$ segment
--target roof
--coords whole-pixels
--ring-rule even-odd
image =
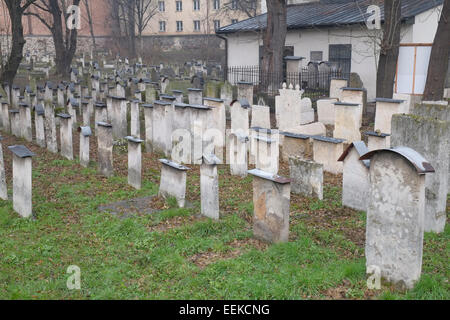
[[[281,184],[287,184],[291,182],[291,179],[277,175],[272,174],[258,169],[252,169],[254,170],[249,170],[248,173],[254,176],[267,180],[275,182]]]
[[[356,148],[355,149],[359,156],[360,157],[364,156],[365,154],[369,152],[369,151],[366,145],[363,141],[355,141],[350,144],[343,153],[338,160],[339,162],[343,162],[347,156],[350,152],[352,148]],[[370,160],[361,160],[366,167],[369,168],[370,166]]]
[[[17,156],[17,157],[22,158],[26,158],[35,156],[35,154],[29,150],[26,146],[20,145],[16,145],[14,146],[10,146],[7,148]]]
[[[160,159],[159,162],[161,162],[163,164],[173,168],[182,171],[186,171],[191,169],[187,167],[177,163],[171,161],[166,159]]]
[[[364,23],[370,14],[367,14],[367,7],[371,5],[378,5],[381,9],[381,18],[384,22],[384,0],[356,0],[358,1],[347,3],[338,3],[330,4],[319,2],[310,3],[288,6],[287,11],[287,30],[306,29],[321,27],[335,27],[347,25],[352,25]],[[229,34],[239,32],[260,31],[266,28],[267,20],[267,13],[259,16],[220,28],[216,33],[219,34]],[[443,4],[443,0],[423,1],[425,0],[402,0],[402,21],[407,21],[413,18],[417,15],[435,7]]]
[[[403,157],[412,164],[415,168],[418,174],[432,173],[436,171],[431,164],[420,154],[416,151],[410,148],[406,147],[398,147],[391,149],[385,149],[375,150],[367,153],[360,158],[360,160],[368,160],[372,158],[376,154],[380,152],[390,152],[398,154]]]

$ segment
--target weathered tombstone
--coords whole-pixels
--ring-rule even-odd
[[[312,160],[313,156],[313,149],[311,141],[311,135],[296,134],[288,132],[280,132],[280,135],[284,136],[283,143],[281,150],[281,156],[283,161],[288,162],[290,157],[295,157],[304,160]]]
[[[300,82],[302,69],[302,62],[305,58],[304,57],[294,56],[287,56],[283,58],[286,62],[286,77],[288,78],[288,82],[293,84],[294,86],[301,83]]]
[[[251,117],[251,127],[257,127],[266,128],[270,129],[271,125],[270,120],[270,107],[257,105],[253,105],[251,109],[252,114]]]
[[[366,107],[367,93],[366,89],[362,88],[358,88],[344,87],[341,92],[340,102],[353,103],[361,105],[361,116],[360,118],[362,122],[362,119],[363,115],[365,107]],[[362,124],[361,122],[360,127]]]
[[[127,102],[125,98],[121,96],[112,96],[112,115],[111,119],[113,128],[113,139],[123,139],[127,134],[128,129],[127,116]]]
[[[368,147],[369,151],[370,151],[389,148],[390,146],[390,134],[387,134],[379,132],[378,132],[369,131],[364,133],[368,138]]]
[[[8,147],[13,154],[13,209],[21,216],[25,218],[32,216],[32,157],[36,154],[32,153],[27,147],[18,145]]]
[[[231,175],[246,177],[248,173],[248,148],[249,136],[242,132],[233,132],[228,135],[228,162],[230,165],[230,171]]]
[[[188,96],[189,104],[192,105],[202,105],[203,103],[203,91],[200,89],[193,88],[189,88],[188,91]]]
[[[334,103],[336,103],[337,99],[330,98],[328,99],[322,99],[317,101],[317,105],[318,121],[326,125],[335,125],[335,108]]]
[[[403,288],[412,289],[420,277],[422,264],[425,205],[425,174],[435,172],[428,161],[415,151],[404,146],[392,149],[376,150],[365,154],[360,160],[371,160],[370,171],[370,190],[368,194],[367,222],[366,227],[366,265],[368,273],[378,272],[380,277],[390,283],[396,284]]]
[[[176,102],[179,103],[184,103],[184,96],[183,91],[177,90],[172,90],[172,93],[175,98],[176,98]]]
[[[4,137],[0,137],[0,199],[4,200],[8,200],[8,193],[6,181],[5,167],[4,162],[2,141]]]
[[[47,149],[51,152],[53,153],[57,153],[58,151],[57,141],[56,136],[56,124],[54,110],[54,105],[53,105],[49,103],[45,103],[44,107],[45,109],[45,132]]]
[[[191,126],[190,124],[192,139],[192,147],[191,156],[192,164],[201,165],[203,161],[203,156],[204,146],[210,143],[213,148],[214,146],[211,141],[205,141],[207,137],[205,135],[208,125],[212,108],[207,106],[201,105],[190,105],[189,107],[191,110]],[[211,153],[215,150],[210,150]]]
[[[350,144],[338,160],[339,161],[343,162],[343,180],[342,203],[345,206],[356,210],[363,211],[367,211],[367,201],[370,183],[369,178],[370,160],[360,160],[361,157],[369,151],[364,142],[358,141]]]
[[[334,137],[346,140],[350,142],[353,141],[361,141],[361,136],[360,129],[361,125],[362,105],[358,104],[343,102],[334,102],[335,110],[335,129],[333,135]]]
[[[226,129],[226,112],[224,102],[222,99],[210,98],[204,98],[205,106],[211,107],[211,110],[208,121],[207,128],[212,129],[218,130],[220,133],[220,137],[214,137],[215,150],[214,153],[223,163],[224,158],[223,155],[223,150],[225,145]]]
[[[61,155],[68,159],[69,160],[73,160],[73,148],[72,133],[71,120],[70,122],[71,116],[68,114],[56,114],[58,115],[56,116],[60,118],[60,135],[61,151]]]
[[[90,126],[90,116],[91,116],[89,108],[89,101],[85,100],[82,100],[81,103],[81,110],[83,122],[83,126]]]
[[[99,172],[107,177],[111,177],[113,174],[113,137],[112,133],[113,129],[112,125],[104,122],[97,123],[98,127],[98,132],[97,136],[98,142],[98,158]]]
[[[7,133],[10,133],[11,131],[9,112],[9,104],[6,102],[8,101],[1,101],[0,103],[1,107],[1,111],[2,119],[3,130]]]
[[[227,118],[230,118],[230,106],[233,100],[233,86],[227,81],[221,86],[221,90],[220,97],[224,102],[225,103],[226,115]]]
[[[21,135],[19,135],[29,142],[32,142],[32,127],[31,110],[29,105],[25,103],[21,102],[20,104],[19,102],[19,113],[20,121]]]
[[[323,200],[323,165],[315,162],[295,157],[289,157],[290,172],[291,184],[291,189],[293,194],[297,194],[309,197],[314,197]]]
[[[139,105],[140,101],[138,100],[131,100],[130,103],[130,111],[131,121],[130,125],[131,129],[131,135],[135,137],[140,138],[140,110]]]
[[[81,166],[86,167],[88,167],[90,162],[90,138],[92,135],[92,131],[90,127],[89,126],[85,126],[83,127],[79,127],[78,131],[80,132],[80,147],[79,154],[80,162]]]
[[[342,162],[338,162],[339,157],[343,154],[343,144],[345,140],[325,137],[316,136],[312,136],[313,142],[313,160],[316,162],[324,165],[324,171],[334,174],[338,174],[342,173],[343,169]]]
[[[238,90],[237,97],[238,100],[245,100],[249,102],[249,104],[253,104],[253,96],[254,94],[253,83],[249,82],[241,81],[237,83]]]
[[[405,106],[403,100],[398,100],[383,98],[375,98],[376,104],[375,129],[375,131],[379,131],[379,132],[387,134],[391,134],[391,124],[392,116],[395,114],[405,113],[406,110],[404,110]],[[390,140],[388,137],[389,144],[390,146]]]
[[[200,178],[201,200],[201,214],[212,219],[219,220],[220,216],[219,203],[219,180],[218,176],[217,165],[223,162],[213,154],[209,155],[203,155],[203,162],[200,168]]]
[[[174,197],[177,201],[179,207],[184,209],[185,205],[186,189],[187,175],[187,171],[190,169],[182,165],[173,162],[166,159],[159,159],[162,164],[161,177],[159,195],[165,198],[170,197]]]
[[[278,242],[287,242],[289,238],[290,195],[291,188],[290,183],[290,179],[267,173],[257,169],[247,172],[253,176],[253,193],[254,215],[253,228],[254,236],[259,239],[264,241],[277,243]]]
[[[234,133],[239,132],[247,136],[249,135],[249,113],[250,105],[247,100],[236,100],[232,102],[230,109],[231,113],[231,132]]]
[[[260,170],[274,175],[278,173],[279,165],[279,133],[275,134],[272,134],[270,138],[258,135],[253,138],[255,160],[255,164],[256,168]]]
[[[137,189],[141,189],[142,161],[142,144],[143,140],[135,137],[130,136],[125,138],[128,140],[128,184]]]
[[[330,93],[329,97],[335,99],[339,99],[341,96],[342,88],[347,87],[348,85],[348,81],[345,79],[332,79],[330,83]]]
[[[172,103],[158,100],[154,102],[153,109],[153,151],[157,153],[162,153],[165,155],[170,155],[171,153],[172,144],[173,118],[173,110],[174,106]]]
[[[21,136],[20,117],[20,111],[16,109],[12,109],[14,110],[9,110],[11,125],[11,134],[17,137],[19,137]]]
[[[143,104],[142,107],[144,110],[145,140],[145,149],[146,153],[150,153],[153,152],[153,105],[151,104]]]
[[[397,147],[402,146],[409,147],[426,156],[436,173],[432,175],[428,175],[425,180],[425,213],[424,228],[425,232],[432,232],[439,233],[444,232],[447,216],[447,198],[450,154],[450,121],[444,121],[435,118],[423,117],[419,115],[394,115],[392,118],[392,132],[391,143],[392,147]],[[424,109],[428,106],[422,106]]]
[[[174,131],[172,133],[172,160],[178,163],[185,164],[192,164],[192,132],[191,127],[192,123],[191,119],[192,117],[192,110],[191,105],[182,103],[176,103],[174,111],[173,124]]]
[[[76,98],[72,98],[68,100],[67,107],[67,111],[70,116],[71,116],[71,120],[72,128],[75,129],[77,128],[77,110],[79,110],[80,105],[77,100]]]
[[[94,104],[95,110],[95,134],[97,137],[98,127],[98,123],[101,122],[106,122],[108,121],[107,106],[105,103],[101,102],[97,102]]]

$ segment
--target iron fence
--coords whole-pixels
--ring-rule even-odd
[[[229,67],[224,78],[234,85],[240,82],[246,82],[254,84],[254,93],[267,95],[272,97],[278,94],[280,89],[285,82],[289,88],[290,84],[294,87],[299,86],[304,92],[304,97],[310,97],[313,101],[329,96],[330,83],[333,78],[349,78],[341,71],[332,69],[324,71],[316,71],[312,72],[306,68],[300,72],[288,73],[270,73],[264,72],[257,66],[241,66],[237,67]]]

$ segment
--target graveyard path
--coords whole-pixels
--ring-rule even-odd
[[[7,182],[11,195],[12,181],[12,157],[6,146],[24,144],[37,154],[33,159],[33,206],[36,219],[31,221],[22,220],[13,212],[11,202],[0,201],[0,236],[4,239],[0,244],[0,298],[33,299],[312,299],[369,299],[381,297],[412,298],[448,298],[448,255],[449,231],[442,235],[427,235],[424,250],[424,283],[415,291],[406,295],[385,288],[381,291],[367,291],[366,284],[364,252],[365,214],[344,208],[340,205],[342,176],[325,175],[324,201],[292,195],[291,200],[290,243],[272,245],[252,239],[253,196],[252,177],[242,178],[231,176],[227,166],[219,166],[219,179],[221,222],[215,222],[199,216],[200,208],[199,166],[193,166],[188,175],[187,196],[191,208],[177,209],[172,202],[156,197],[148,198],[157,195],[161,166],[158,155],[143,154],[143,189],[138,191],[127,185],[127,158],[126,147],[117,145],[114,152],[114,176],[108,179],[96,173],[97,145],[95,139],[91,139],[91,166],[82,168],[77,161],[69,161],[27,142],[5,134],[3,146]],[[70,291],[65,288],[68,265],[80,266],[82,274],[82,291]],[[102,212],[98,207],[133,199],[146,199],[144,204],[123,205],[125,216]],[[79,134],[74,132],[74,154],[77,159],[79,147]],[[281,163],[281,174],[288,175],[288,165]],[[141,205],[149,205],[154,211],[141,210]]]

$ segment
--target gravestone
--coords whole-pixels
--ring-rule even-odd
[[[105,103],[101,102],[97,102],[94,104],[95,110],[95,134],[97,137],[98,131],[98,123],[101,122],[107,122],[108,120],[107,106]]]
[[[369,131],[364,133],[368,138],[368,147],[369,151],[370,151],[389,148],[390,146],[390,134],[387,134],[379,132],[378,132]]]
[[[362,105],[358,104],[343,102],[334,102],[335,110],[335,129],[333,133],[333,137],[343,139],[349,141],[361,141],[361,135],[360,131],[362,120],[361,121],[362,111]]]
[[[279,165],[279,137],[278,133],[276,134],[272,134],[270,138],[262,136],[258,136],[254,137],[255,151],[255,164],[256,168],[262,171],[275,175],[278,173]]]
[[[150,153],[154,151],[152,146],[153,142],[153,105],[151,104],[143,104],[142,107],[144,110],[144,114],[145,136],[145,149],[146,153]]]
[[[10,119],[9,108],[9,104],[6,102],[8,101],[0,101],[2,120],[2,124],[4,132],[9,133],[11,132]]]
[[[140,110],[139,105],[140,101],[138,100],[131,100],[130,103],[130,111],[131,121],[130,125],[131,129],[131,136],[135,137],[140,138],[141,134],[140,133]]]
[[[45,132],[47,149],[51,152],[53,153],[57,153],[58,152],[58,148],[56,136],[56,125],[54,109],[54,105],[47,103],[46,102],[44,106],[45,110]]]
[[[21,135],[19,135],[29,142],[32,142],[32,127],[31,110],[29,105],[25,103],[20,102],[19,105],[19,115],[20,121]]]
[[[110,178],[113,174],[113,129],[112,125],[104,122],[97,123],[98,127],[97,142],[98,140],[98,160],[99,172],[103,175]]]
[[[270,107],[257,105],[253,105],[251,109],[252,114],[251,119],[251,127],[257,127],[266,128],[270,129],[271,125],[270,120]]]
[[[258,239],[273,243],[289,241],[289,226],[290,204],[290,194],[291,188],[290,183],[290,179],[264,172],[260,170],[255,169],[247,172],[253,176],[253,201],[254,207],[253,228],[254,236]]]
[[[370,171],[370,190],[368,194],[368,202],[366,232],[366,246],[365,250],[367,271],[378,270],[381,278],[402,288],[412,289],[420,277],[421,273],[423,249],[425,197],[425,174],[435,172],[430,163],[414,150],[404,147],[372,151],[364,155],[361,160],[371,160]]]
[[[361,113],[360,118],[362,122],[362,120],[363,114],[366,107],[367,101],[367,93],[366,89],[362,88],[343,87],[341,93],[340,102],[353,103],[361,105]],[[362,124],[361,122],[360,127]]]
[[[310,135],[296,134],[288,132],[280,132],[280,135],[284,137],[283,142],[281,149],[281,156],[283,161],[288,162],[290,157],[295,157],[304,160],[312,160],[313,156],[313,148]]]
[[[228,161],[227,161],[230,165],[230,171],[231,175],[246,177],[248,173],[248,143],[249,139],[248,135],[243,134],[238,132],[234,133],[233,132],[228,135]]]
[[[322,99],[317,101],[317,103],[318,121],[326,125],[335,125],[335,108],[334,103],[336,103],[337,99],[330,98],[328,99]]]
[[[316,162],[324,165],[324,171],[334,174],[339,174],[343,172],[343,166],[341,162],[338,162],[339,157],[343,154],[343,144],[345,140],[341,139],[332,138],[317,136],[312,137],[313,141],[313,160]]]
[[[27,218],[32,216],[32,157],[36,154],[32,153],[27,147],[20,145],[7,147],[13,154],[13,209],[22,217]]]
[[[166,159],[159,159],[162,164],[161,177],[159,195],[165,198],[170,197],[174,197],[177,201],[179,207],[184,209],[186,201],[186,193],[187,171],[191,169]]]
[[[72,137],[71,116],[68,114],[59,114],[56,116],[60,118],[60,137],[61,151],[61,155],[68,159],[69,160],[73,160],[73,144]]]
[[[128,140],[128,184],[135,188],[135,189],[139,190],[141,189],[142,161],[142,144],[143,140],[130,136],[125,138]]]
[[[200,168],[200,177],[201,199],[201,214],[205,216],[215,220],[219,220],[220,216],[219,203],[219,180],[217,168],[217,165],[223,162],[213,154],[209,155],[203,155],[203,162]]]
[[[0,137],[0,199],[7,201],[8,199],[8,191],[6,181],[5,167],[3,153],[3,148],[2,143],[3,137]]]
[[[392,116],[395,114],[405,113],[405,105],[403,100],[398,100],[383,98],[375,98],[376,104],[375,127],[375,131],[387,134],[391,134],[391,126]],[[386,137],[388,145],[390,147],[390,137]]]
[[[424,228],[425,232],[432,232],[439,233],[444,232],[447,216],[447,200],[450,148],[450,121],[443,121],[439,119],[424,117],[417,115],[394,115],[392,118],[392,132],[391,143],[392,147],[404,146],[409,147],[426,156],[428,160],[435,170],[435,174],[426,176],[425,183],[425,215]]]
[[[203,103],[203,91],[200,89],[193,88],[189,88],[188,91],[188,100],[190,105],[202,105]]]
[[[231,113],[231,133],[235,133],[239,132],[242,136],[243,135],[249,136],[249,113],[250,105],[247,100],[235,100],[231,105],[230,109]]]
[[[237,99],[240,100],[245,100],[249,102],[249,104],[253,104],[253,99],[254,91],[253,84],[254,83],[241,81],[237,83],[238,92],[237,93]]]
[[[174,106],[172,103],[158,100],[154,102],[153,107],[153,151],[157,153],[161,153],[165,155],[171,155],[172,142],[171,140],[173,128],[173,110]]]
[[[323,200],[323,165],[315,162],[294,157],[289,157],[290,172],[291,184],[291,190],[293,194],[297,194],[305,196],[310,197],[318,198],[319,200]]]
[[[361,157],[369,151],[364,142],[360,141],[355,141],[349,145],[341,156],[338,161],[343,162],[343,180],[342,203],[345,206],[357,210],[366,212],[367,208],[367,201],[370,184],[369,178],[370,160],[360,160]]]
[[[80,147],[79,154],[80,162],[81,166],[86,167],[88,167],[90,162],[90,138],[92,135],[92,131],[90,127],[89,127],[83,126],[85,127],[79,127],[78,131],[80,132]]]
[[[332,79],[330,83],[330,93],[329,97],[335,99],[340,99],[341,95],[342,89],[343,88],[348,86],[348,81],[345,79]]]

